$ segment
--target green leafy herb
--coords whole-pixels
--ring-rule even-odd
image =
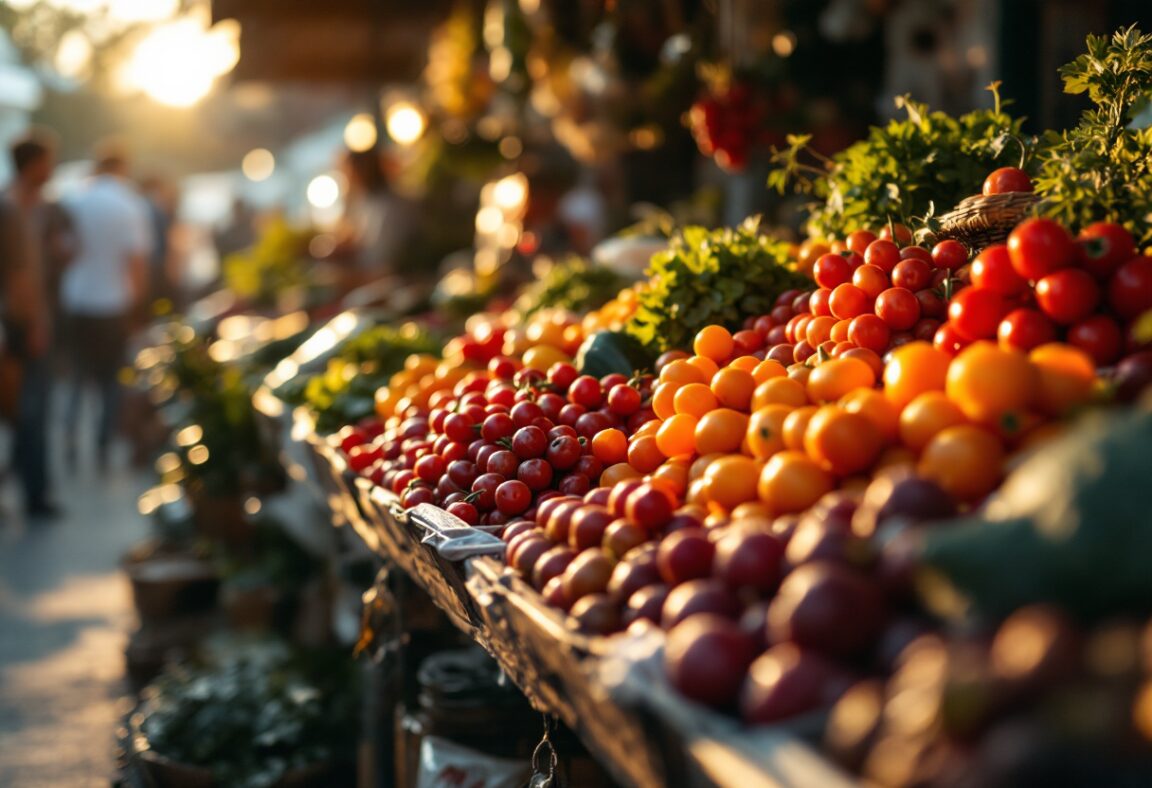
[[[614,297],[629,282],[614,271],[606,267],[593,265],[581,258],[574,257],[566,261],[552,264],[540,279],[525,290],[517,300],[515,306],[522,319],[526,319],[541,309],[548,308],[560,308],[580,312],[586,312],[599,307]]]
[[[1060,69],[1066,94],[1086,94],[1094,106],[1083,113],[1078,126],[1061,134],[1049,131],[1046,151],[1041,158],[1036,190],[1043,200],[1040,211],[1075,229],[1101,219],[1122,223],[1142,245],[1152,243],[1152,128],[1133,128],[1132,118],[1152,100],[1152,37],[1132,27],[1115,32],[1111,37],[1087,36],[1086,52]]]
[[[778,166],[769,176],[768,185],[783,193],[791,189],[814,196],[818,201],[812,205],[808,231],[819,237],[837,237],[858,229],[881,227],[891,220],[907,222],[947,210],[977,191],[991,169],[1019,165],[1033,153],[1033,143],[1021,136],[1022,121],[1004,113],[994,82],[992,86],[995,108],[978,110],[954,117],[903,97],[896,98],[896,105],[905,110],[908,118],[870,129],[869,136],[828,159],[810,149],[808,135],[790,135],[788,147],[775,153],[774,161]]]
[[[689,347],[695,334],[707,324],[720,324],[735,330],[747,316],[768,313],[781,291],[811,283],[791,267],[788,244],[758,233],[758,218],[751,218],[736,228],[709,230],[703,227],[686,227],[673,238],[669,249],[653,256],[648,272],[651,278],[648,288],[641,293],[637,311],[625,330],[654,352]]]

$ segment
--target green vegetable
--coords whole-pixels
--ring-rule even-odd
[[[1043,449],[1013,472],[986,512],[950,526],[938,526],[927,533],[922,561],[941,575],[981,613],[1000,618],[1024,604],[1051,602],[1088,619],[1128,612],[1144,614],[1152,613],[1152,511],[1147,498],[1149,474],[1148,447],[1152,445],[1152,411],[1143,410],[1088,417],[1066,436]]]
[[[309,262],[308,245],[315,233],[310,229],[294,228],[282,219],[268,223],[252,248],[226,256],[222,264],[224,280],[230,290],[240,296],[264,304],[274,304],[280,295],[291,289],[301,287],[307,283]]]
[[[653,256],[648,271],[651,280],[647,289],[640,294],[638,310],[625,329],[651,352],[659,353],[669,349],[689,347],[695,334],[706,325],[717,323],[736,330],[747,316],[769,313],[777,296],[785,290],[812,285],[810,281],[790,268],[789,245],[758,233],[758,218],[751,218],[736,228],[708,229],[701,227],[686,227],[673,238],[669,249]]]
[[[587,338],[578,351],[575,362],[581,372],[599,378],[612,373],[619,373],[631,377],[635,372],[651,369],[655,358],[638,339],[622,331],[600,331]]]
[[[539,280],[524,290],[514,306],[523,321],[543,308],[560,308],[578,312],[587,312],[597,308],[613,298],[629,282],[614,271],[606,267],[594,265],[581,258],[574,257],[566,261],[552,264]]]
[[[293,405],[307,404],[316,415],[318,432],[326,433],[369,416],[374,412],[374,398],[376,390],[387,383],[390,376],[400,370],[409,355],[438,352],[442,344],[414,324],[408,323],[398,328],[386,325],[375,326],[347,341],[336,356],[330,359],[324,372],[311,376],[303,375],[288,381],[276,389],[275,395]]]
[[[897,106],[906,110],[907,119],[890,121],[885,127],[871,127],[868,137],[827,159],[809,148],[810,135],[789,136],[789,146],[772,157],[778,167],[769,175],[768,184],[782,193],[793,190],[815,196],[807,229],[817,237],[841,237],[857,229],[881,227],[890,220],[905,222],[949,210],[966,197],[978,193],[987,174],[998,167],[1019,165],[1031,152],[1031,143],[1021,137],[1022,120],[1012,118],[1003,111],[995,82],[990,88],[996,96],[994,109],[975,110],[955,118],[903,96],[896,99]],[[821,166],[810,164],[814,157]]]
[[[1066,94],[1087,94],[1094,106],[1084,112],[1077,127],[1060,134],[1049,132],[1035,183],[1037,193],[1044,199],[1040,211],[1075,229],[1099,220],[1117,221],[1127,227],[1141,245],[1152,243],[1152,129],[1131,127],[1133,116],[1152,101],[1152,37],[1132,27],[1108,36],[1087,36],[1087,52],[1060,69]]]

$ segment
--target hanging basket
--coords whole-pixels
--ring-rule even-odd
[[[1028,216],[1040,198],[1032,192],[1011,192],[991,196],[976,195],[962,200],[956,208],[940,217],[940,228],[936,234],[939,239],[955,239],[965,244],[974,255],[987,246],[1004,242],[1013,228]]]

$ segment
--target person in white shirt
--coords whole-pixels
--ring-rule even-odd
[[[86,382],[94,382],[101,406],[97,432],[97,452],[102,466],[107,460],[109,448],[118,423],[120,398],[119,373],[126,359],[130,314],[144,295],[147,278],[146,262],[153,243],[147,205],[128,180],[128,157],[116,146],[106,145],[97,152],[93,177],[64,203],[75,225],[78,253],[64,274],[61,289],[61,302],[69,328],[73,358],[74,386],[68,410],[70,453],[74,457],[82,390]]]

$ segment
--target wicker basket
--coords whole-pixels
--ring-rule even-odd
[[[1039,198],[1033,192],[1011,192],[989,196],[977,195],[963,199],[956,208],[940,217],[940,229],[936,234],[939,239],[951,238],[963,242],[973,254],[990,245],[1004,242],[1013,228],[1029,215]]]

